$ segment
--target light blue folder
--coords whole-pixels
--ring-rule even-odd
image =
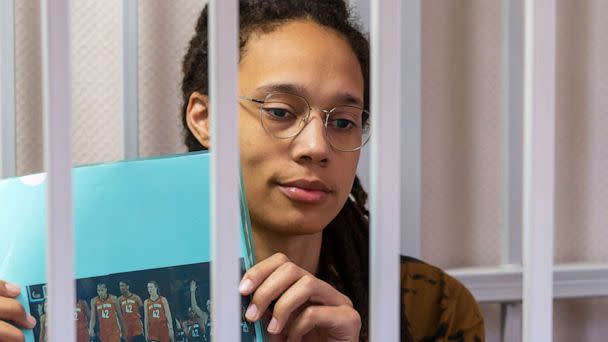
[[[211,258],[210,249],[210,157],[209,153],[194,153],[176,156],[76,167],[73,171],[73,205],[74,213],[76,278],[81,279],[112,274],[209,262]],[[22,285],[21,303],[28,308],[26,286],[45,283],[46,237],[46,185],[44,173],[0,181],[0,278]],[[248,215],[244,201],[241,210],[242,224],[241,255],[247,268],[253,263]],[[34,341],[32,334],[28,332],[27,341]]]

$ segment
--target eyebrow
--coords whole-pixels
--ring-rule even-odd
[[[308,100],[310,97],[310,95],[306,88],[300,85],[287,83],[277,83],[275,84],[269,84],[258,87],[255,91],[257,93],[262,93],[266,94],[276,92],[280,92],[293,94],[303,96]],[[338,92],[333,96],[333,100],[336,104],[345,105],[353,105],[361,107],[365,107],[363,101],[359,98],[348,92]]]

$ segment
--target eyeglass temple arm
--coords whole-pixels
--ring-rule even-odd
[[[266,101],[262,100],[261,100],[245,96],[241,96],[238,98],[245,100],[251,101],[257,103],[262,104]]]

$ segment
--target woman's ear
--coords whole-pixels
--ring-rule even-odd
[[[187,107],[187,124],[189,129],[200,143],[203,146],[208,149],[210,148],[209,104],[207,95],[204,95],[198,92],[194,92],[190,96]]]

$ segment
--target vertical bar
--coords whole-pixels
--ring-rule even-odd
[[[501,319],[503,323],[501,331],[502,342],[518,342],[522,341],[522,304],[518,303],[505,303],[501,305]]]
[[[524,13],[523,8],[523,0],[502,0],[502,7],[503,21],[502,25],[503,43],[502,49],[503,55],[503,166],[504,173],[503,184],[503,213],[504,217],[502,261],[503,265],[521,265],[522,261],[523,211],[523,117],[524,59],[523,24]],[[501,321],[503,342],[518,342],[522,340],[522,303],[502,303],[501,308],[502,312]]]
[[[363,188],[369,191],[370,187],[370,144],[367,144],[362,148],[357,169],[357,175]],[[370,15],[369,10],[369,0],[348,0],[349,5],[354,16],[360,21],[363,30],[369,30],[369,19]]]
[[[43,55],[43,106],[45,134],[45,168],[48,174],[47,205],[48,236],[47,249],[47,276],[49,295],[49,341],[75,341],[75,326],[73,322],[73,313],[75,300],[72,205],[71,154],[71,122],[69,24],[69,0],[44,0],[42,4],[41,11]]]
[[[371,211],[370,308],[370,341],[398,341],[400,336],[400,314],[399,264],[400,234],[401,184],[394,184],[401,181],[401,148],[400,125],[394,125],[401,120],[401,78],[395,76],[401,74],[401,0],[374,0],[371,4],[371,115],[372,122],[371,169]]]
[[[523,342],[552,341],[552,313],[553,288],[552,279],[553,257],[555,161],[555,33],[556,11],[555,0],[527,0],[525,4],[525,63],[524,148],[524,232],[523,279]]]
[[[5,0],[0,2],[0,179],[14,176],[16,172],[16,159],[15,136],[16,127],[15,84],[15,40],[14,17],[14,0]]]
[[[364,30],[369,30],[370,24],[370,0],[348,0],[350,6],[355,9],[359,19],[360,19],[362,25]]]
[[[122,29],[123,51],[122,49],[123,87],[123,149],[124,159],[132,159],[137,158],[139,154],[138,113],[138,11],[138,0],[124,0],[122,3],[123,14]]]
[[[403,170],[401,190],[403,195],[403,200],[400,211],[403,228],[401,235],[401,254],[419,258],[421,254],[421,192],[422,184],[421,173],[422,169],[421,152],[422,147],[421,102],[421,0],[403,0],[402,10],[403,26],[403,44],[402,49],[404,65],[401,75],[403,85],[404,97],[401,124],[403,154],[402,165]]]
[[[523,90],[524,84],[523,75],[524,69],[523,14],[523,0],[503,0],[503,128],[503,155],[504,179],[503,183],[505,224],[503,228],[503,264],[520,265],[522,260],[522,251],[523,169]]]
[[[212,247],[213,251],[212,274],[212,314],[214,325],[214,341],[237,341],[241,338],[239,333],[240,315],[240,298],[237,287],[239,279],[239,197],[238,184],[239,174],[237,110],[238,19],[238,2],[234,0],[210,0],[209,5],[209,43],[210,107],[212,124],[211,143],[213,151],[211,156],[212,200]]]

